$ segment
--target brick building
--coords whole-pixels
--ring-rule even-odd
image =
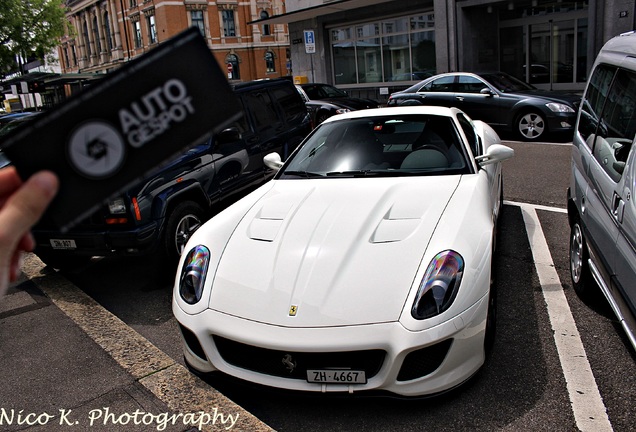
[[[67,0],[67,17],[73,30],[60,41],[59,56],[63,73],[105,73],[142,54],[191,26],[198,27],[219,64],[227,71],[229,80],[242,81],[264,78],[273,78],[292,74],[287,24],[248,24],[253,21],[285,13],[283,0],[252,0],[248,1],[228,0],[209,1],[205,0]]]

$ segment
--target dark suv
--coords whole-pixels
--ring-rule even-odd
[[[150,177],[146,182],[109,201],[108,205],[65,233],[55,230],[44,220],[32,230],[37,244],[35,252],[45,263],[57,268],[72,267],[93,256],[130,255],[142,255],[156,252],[173,261],[178,257],[191,234],[219,208],[239,198],[266,181],[274,174],[264,166],[263,155],[277,151],[286,158],[311,130],[311,123],[303,101],[290,80],[277,79],[248,82],[234,85],[234,91],[242,104],[245,116],[224,131],[197,145]]]

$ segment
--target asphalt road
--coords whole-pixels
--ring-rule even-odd
[[[492,357],[476,376],[456,391],[433,399],[410,400],[366,397],[358,395],[343,397],[299,394],[258,387],[221,376],[211,377],[207,382],[277,431],[494,431],[516,431],[633,430],[636,402],[632,392],[636,386],[635,355],[602,296],[586,305],[573,292],[568,271],[568,248],[569,230],[565,209],[571,146],[567,143],[533,143],[505,142],[516,150],[516,157],[504,163],[504,208],[502,213],[496,266],[499,307],[497,337]],[[177,327],[170,306],[173,274],[156,268],[152,259],[95,260],[84,269],[63,275],[176,361],[183,363]],[[589,365],[592,387],[577,387],[580,371],[568,372],[568,364],[582,360]],[[550,312],[552,292],[563,292],[568,312]],[[569,340],[580,340],[583,352],[557,348],[564,335]],[[560,322],[568,313],[572,316],[577,335],[565,334]],[[545,239],[547,255],[537,260],[536,234]],[[532,226],[531,217],[535,213],[540,224]],[[543,280],[545,274],[552,275],[550,284]],[[598,402],[604,414],[598,415]]]

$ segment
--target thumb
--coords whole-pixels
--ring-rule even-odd
[[[41,171],[32,176],[17,190],[8,198],[4,205],[0,210],[0,226],[8,231],[4,234],[14,238],[16,243],[24,236],[39,219],[58,191],[59,183],[57,177],[52,172],[46,171]]]

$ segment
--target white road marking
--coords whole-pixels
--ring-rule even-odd
[[[567,209],[556,207],[542,205],[538,205],[518,202],[505,200],[504,203],[505,205],[509,205],[521,207],[526,207],[533,208],[536,210],[542,210],[555,212],[567,214]]]
[[[555,267],[543,232],[536,212],[537,206],[517,203],[521,209],[538,275],[552,328],[557,349],[577,427],[584,432],[607,432],[614,431],[607,415],[607,411],[599,391],[577,328]]]

